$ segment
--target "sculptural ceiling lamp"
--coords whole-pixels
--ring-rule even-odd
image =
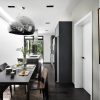
[[[34,24],[31,19],[25,16],[22,16],[18,18],[15,20],[10,16],[8,15],[10,14],[8,14],[4,11],[2,7],[0,7],[0,17],[6,21],[9,25],[9,33],[20,35],[31,35],[35,32],[35,28]]]
[[[31,18],[30,20],[29,18],[25,16],[22,16],[18,18],[17,17],[16,22],[14,22],[10,25],[9,30],[10,33],[21,35],[30,35],[34,33],[35,31],[35,27],[32,21],[31,22]]]

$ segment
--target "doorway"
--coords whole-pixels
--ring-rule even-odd
[[[33,37],[35,36],[24,36],[24,40],[25,44],[24,44],[28,52],[28,55],[34,54],[35,55],[41,55],[41,57],[45,57],[44,56],[43,54],[44,54],[43,50],[44,52],[43,47],[43,36],[39,36],[36,38]]]
[[[75,41],[74,48],[74,66],[75,64],[74,69],[74,79],[73,79],[75,86],[75,88],[83,88],[90,94],[91,98],[91,100],[92,100],[92,12],[89,13],[79,21],[76,23],[74,29],[75,27],[75,36],[74,40],[75,38],[74,43]]]

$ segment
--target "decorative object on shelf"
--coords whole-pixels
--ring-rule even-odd
[[[9,27],[9,33],[21,35],[30,35],[34,33],[35,32],[35,28],[34,24],[31,19],[25,16],[20,16],[22,17],[18,17],[15,22],[12,22]]]

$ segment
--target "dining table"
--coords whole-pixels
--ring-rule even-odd
[[[32,65],[28,65],[28,68],[27,66],[25,70],[29,71],[28,72],[28,74],[26,75],[20,75],[21,71],[23,71],[24,68],[16,68],[16,72],[13,78],[12,79],[11,74],[7,74],[6,71],[6,69],[0,73],[0,84],[11,85],[23,85],[27,86],[27,92],[26,90],[27,100],[30,100],[30,82],[31,78],[35,71],[36,66],[34,64],[33,68]]]

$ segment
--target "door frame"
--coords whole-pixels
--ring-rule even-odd
[[[92,81],[93,79],[93,26],[92,15],[92,11],[90,12],[85,16],[77,22],[74,24],[74,43],[73,41],[74,45],[74,48],[73,46],[74,51],[73,56],[74,57],[73,60],[74,60],[73,63],[74,63],[73,70],[73,82],[75,86],[75,88],[83,88],[83,83],[82,85],[83,81],[83,75],[82,77],[83,71],[82,72],[83,67],[82,69],[82,61],[81,63],[82,52],[84,51],[80,50],[80,48],[83,49],[82,46],[83,48],[82,43],[83,39],[82,41],[82,35],[79,33],[82,33],[82,27],[81,29],[82,25],[83,25],[89,21],[90,20],[92,24]],[[92,94],[91,95],[93,94],[93,80],[92,83]],[[92,100],[92,96],[91,96],[91,100]]]

